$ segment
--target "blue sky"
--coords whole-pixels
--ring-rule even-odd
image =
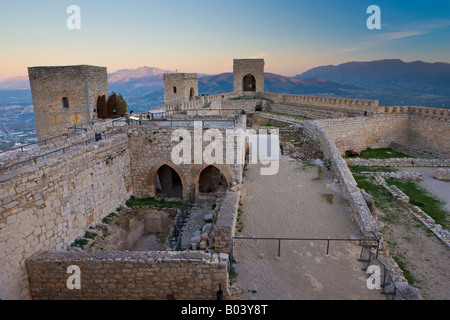
[[[185,72],[196,72],[213,74],[232,71],[232,59],[257,57],[266,59],[266,71],[292,76],[317,66],[342,63],[350,61],[364,61],[389,58],[398,58],[407,61],[450,62],[450,1],[378,0],[258,0],[126,0],[73,0],[69,1],[61,0],[2,0],[0,4],[0,80],[13,76],[27,74],[27,66],[88,64],[106,66],[109,72],[122,68],[136,68],[144,65]],[[378,5],[381,10],[382,30],[369,30],[365,24],[370,15],[365,12],[370,5]],[[66,25],[68,5],[78,5],[81,10],[81,30],[68,30]]]

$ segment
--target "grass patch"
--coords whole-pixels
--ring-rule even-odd
[[[183,202],[181,201],[175,201],[157,200],[153,197],[141,198],[135,198],[134,196],[130,196],[132,197],[127,201],[126,202],[127,207],[131,208],[138,207],[151,207],[161,209],[179,209],[183,206]]]
[[[410,199],[410,203],[419,207],[432,218],[434,219],[436,223],[441,225],[444,229],[448,229],[450,226],[448,219],[449,214],[444,208],[444,203],[440,200],[431,195],[423,188],[417,183],[413,181],[404,181],[397,179],[386,179],[386,182],[390,185],[395,185],[405,193]]]
[[[381,148],[373,149],[369,148],[366,150],[361,152],[360,158],[365,159],[379,159],[400,158],[409,158],[411,157],[400,152],[394,151],[393,149],[389,148]]]
[[[395,261],[403,272],[404,275],[406,279],[411,286],[414,286],[415,282],[415,279],[410,272],[401,258],[397,256],[393,256],[394,261]]]
[[[360,174],[362,172],[397,172],[398,170],[398,169],[391,167],[375,167],[355,166],[349,166],[349,170],[350,169],[352,173]]]
[[[299,135],[281,135],[281,141],[284,142],[290,142],[294,141],[294,143],[301,143],[302,141],[301,136]]]
[[[310,120],[312,119],[304,116],[290,114],[275,112],[267,112],[274,115],[289,117],[292,118],[299,120]]]
[[[390,209],[399,206],[395,202],[393,197],[382,187],[374,183],[373,178],[367,175],[365,175],[354,173],[353,175],[357,183],[359,189],[364,189],[368,193],[373,196],[376,207],[384,211],[390,211]],[[385,215],[382,220],[388,222],[392,222],[396,219],[396,215]]]
[[[110,214],[104,218],[102,219],[102,223],[106,224],[110,224],[115,217],[117,217],[117,214],[113,213]]]
[[[84,249],[84,246],[88,244],[88,240],[86,239],[80,238],[82,239],[76,239],[71,245],[71,247],[78,247],[82,249]]]

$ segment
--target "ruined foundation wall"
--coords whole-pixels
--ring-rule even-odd
[[[40,250],[65,250],[78,237],[82,236],[89,226],[99,222],[131,196],[130,159],[128,148],[128,137],[124,134],[118,134],[103,140],[86,145],[82,144],[43,161],[1,175],[0,190],[0,237],[2,245],[0,247],[0,299],[24,299],[29,297],[28,283],[24,265],[25,259]]]
[[[26,266],[29,277],[31,297],[36,300],[129,300],[164,300],[168,299],[187,300],[216,300],[220,283],[224,289],[225,298],[229,297],[227,290],[228,284],[228,255],[185,251],[181,252],[100,252],[91,253],[77,252],[46,252],[32,256],[26,262]],[[66,285],[68,277],[67,268],[72,265],[77,265],[81,271],[80,279],[81,285],[81,290],[69,290]]]

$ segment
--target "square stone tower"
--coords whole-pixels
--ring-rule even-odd
[[[97,104],[101,97],[107,97],[109,93],[108,84],[107,71],[106,67],[102,67],[83,65],[77,66],[33,67],[28,68],[29,79],[30,83],[33,101],[38,139],[41,140],[53,137],[68,132],[68,127],[78,124],[86,123],[93,120],[97,119]]]
[[[250,95],[254,94],[258,92],[264,92],[264,66],[265,64],[264,59],[234,59],[233,67],[234,87],[234,93],[237,95]]]
[[[164,98],[165,104],[175,104],[186,103],[196,96],[198,96],[198,78],[196,73],[175,73],[171,74],[164,74]]]

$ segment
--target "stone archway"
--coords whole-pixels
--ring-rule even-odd
[[[166,160],[162,160],[157,163],[151,168],[149,173],[147,177],[147,182],[148,188],[151,196],[162,195],[166,193],[166,196],[185,198],[189,195],[189,185],[187,180],[181,169],[170,161]],[[164,181],[161,181],[161,176],[162,176]],[[159,185],[157,185],[157,180],[159,180]],[[160,169],[164,167],[164,169]]]
[[[155,183],[156,195],[160,195],[164,197],[168,197],[183,198],[183,187],[181,179],[179,175],[174,169],[167,165],[162,165],[158,170],[156,176]]]
[[[190,99],[193,99],[195,95],[195,91],[194,88],[191,88],[190,91]]]
[[[233,178],[235,175],[228,166],[220,165],[203,165],[196,171],[192,178],[192,180],[195,185],[196,193],[205,193],[226,192],[230,186],[236,179]]]
[[[251,74],[248,74],[243,77],[242,85],[243,83],[243,91],[246,92],[255,92],[256,90],[256,81],[255,77]]]

